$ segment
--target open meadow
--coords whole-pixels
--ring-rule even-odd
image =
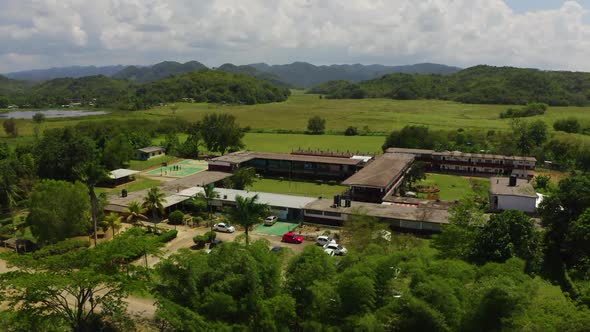
[[[178,108],[174,114],[167,105],[143,111],[114,111],[107,115],[76,118],[48,119],[40,125],[36,125],[30,120],[17,120],[19,138],[8,138],[4,132],[0,133],[0,141],[7,142],[12,145],[34,141],[35,125],[39,132],[48,129],[74,125],[80,122],[106,122],[134,120],[147,121],[159,121],[175,117],[191,121],[198,121],[207,114],[225,112],[235,115],[241,126],[250,128],[250,132],[246,134],[244,141],[248,149],[253,150],[280,152],[289,152],[295,149],[327,149],[345,151],[378,152],[384,140],[383,136],[392,130],[401,128],[406,125],[424,125],[434,129],[454,129],[507,130],[510,125],[510,119],[499,119],[499,113],[508,109],[508,105],[478,105],[436,100],[410,100],[406,101],[389,99],[350,99],[346,100],[320,99],[318,95],[309,95],[293,89],[293,94],[286,102],[254,105],[230,105],[199,103],[177,103]],[[551,107],[544,115],[526,118],[525,121],[540,119],[546,122],[551,130],[554,120],[570,117],[577,117],[583,122],[590,123],[590,107]],[[304,136],[308,119],[315,114],[326,119],[326,133],[340,135]],[[371,136],[360,136],[346,137],[341,135],[349,125],[361,129],[367,126]],[[571,134],[584,141],[590,143],[589,136]]]

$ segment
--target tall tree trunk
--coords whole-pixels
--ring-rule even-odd
[[[249,245],[249,228],[247,225],[245,228],[246,244],[247,245]]]
[[[94,238],[94,244],[96,247],[97,243],[97,228],[98,200],[94,189],[94,185],[89,185],[89,192],[91,200],[91,216],[93,224]]]

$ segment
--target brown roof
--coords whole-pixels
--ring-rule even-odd
[[[232,176],[232,173],[221,172],[213,171],[204,171],[195,174],[167,182],[163,184],[164,189],[167,190],[174,191],[178,189],[185,189],[198,186],[204,186],[220,181],[224,179]]]
[[[294,161],[298,161],[318,163],[336,164],[345,165],[357,165],[362,163],[364,161],[355,159],[336,157],[300,155],[277,153],[260,152],[241,151],[212,159],[215,161],[222,161],[232,163],[240,163],[255,159],[287,160]]]
[[[350,208],[342,207],[332,207],[333,203],[332,199],[319,199],[306,205],[304,209],[311,210],[316,210],[343,213],[351,215],[360,214],[364,214],[375,217],[414,221],[422,221],[426,222],[444,224],[448,223],[448,211],[444,209],[425,208],[383,204],[369,203],[353,201]]]
[[[154,152],[166,150],[162,147],[156,146],[151,146],[153,147],[150,147],[140,148],[136,150],[139,151],[146,153],[149,153]]]
[[[476,158],[491,159],[514,160],[519,160],[536,162],[536,158],[532,157],[520,156],[511,156],[501,155],[487,154],[469,153],[465,153],[458,151],[444,151],[440,152],[434,152],[433,155],[444,156],[452,156],[461,157]]]
[[[385,154],[379,157],[350,177],[341,183],[341,184],[352,186],[362,186],[384,188],[388,186],[400,176],[401,174],[414,159],[414,155],[408,154],[399,154]]]
[[[491,184],[490,193],[496,195],[520,196],[523,197],[537,198],[536,193],[532,185],[529,181],[522,179],[517,179],[517,183],[516,186],[509,186],[509,178],[505,177],[493,177],[489,179]]]

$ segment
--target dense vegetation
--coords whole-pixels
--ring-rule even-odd
[[[448,76],[436,75],[429,75],[389,74],[377,79],[362,82],[357,84],[348,82],[327,83],[314,88],[308,92],[324,94],[329,98],[339,98],[386,97],[403,100],[416,99],[435,99],[452,100],[466,103],[483,104],[524,104],[535,102],[565,106],[571,105],[580,106],[590,104],[590,74],[578,72],[545,72],[540,70],[508,67],[495,67],[482,65],[469,68]]]
[[[500,118],[510,118],[529,117],[539,115],[543,115],[546,111],[549,105],[542,103],[530,103],[525,106],[520,108],[510,108],[504,112],[500,113]]]
[[[16,90],[14,81],[8,79],[4,84],[0,81],[0,87],[4,87],[6,103],[14,103],[34,108],[67,105],[71,103],[79,103],[85,107],[113,108],[127,110],[145,109],[161,103],[180,101],[182,98],[203,102],[238,103],[251,104],[284,101],[290,93],[288,89],[278,87],[267,81],[245,75],[235,74],[227,74],[219,71],[205,70],[141,85],[122,80],[110,78],[103,76],[94,76],[79,78],[61,78],[39,84],[27,89]]]
[[[228,63],[216,68],[216,70],[222,71],[228,73],[242,74],[251,76],[266,80],[278,86],[285,87],[291,87],[291,85],[282,80],[276,75],[272,73],[268,72],[260,71],[255,68],[251,66],[244,65],[238,66]]]
[[[150,66],[143,67],[135,66],[129,66],[118,72],[113,75],[113,78],[131,81],[141,83],[153,82],[159,80],[192,72],[207,69],[207,67],[199,62],[195,61],[186,62],[184,64],[172,61],[166,61]]]

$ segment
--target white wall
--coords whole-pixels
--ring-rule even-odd
[[[536,198],[516,196],[498,195],[498,210],[517,210],[525,212],[535,212]],[[493,200],[491,203],[493,204]]]

